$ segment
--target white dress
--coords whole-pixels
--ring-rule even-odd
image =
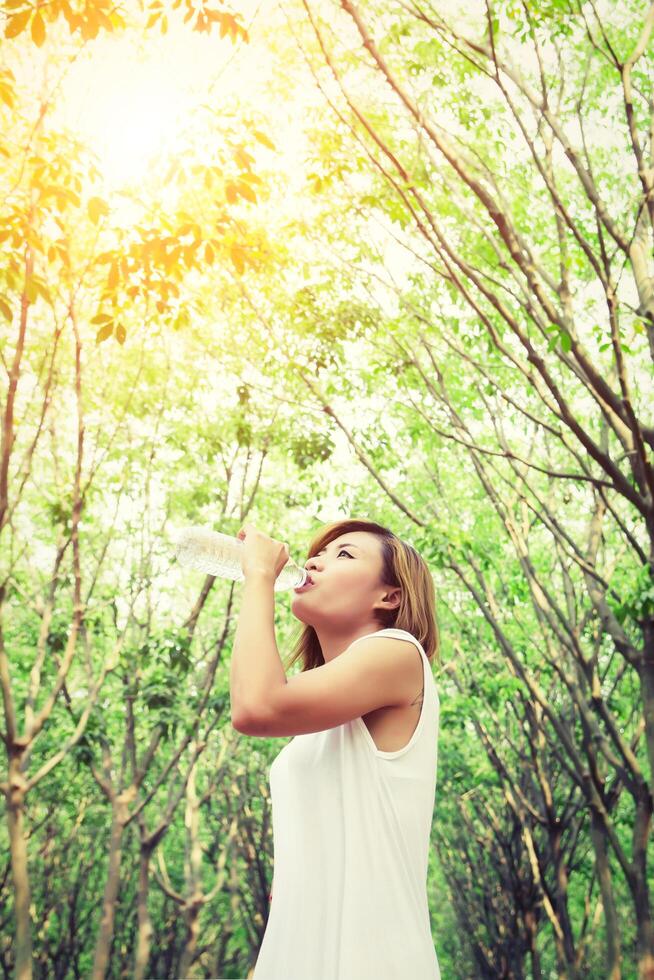
[[[295,736],[277,755],[270,768],[274,856],[274,886],[268,921],[252,980],[440,980],[440,972],[431,932],[426,886],[430,838],[436,787],[439,698],[429,662],[418,640],[406,631],[391,628],[378,631],[368,636],[394,637],[412,642],[420,652],[424,671],[424,695],[419,722],[407,745],[394,752],[379,751],[361,717],[332,729]]]

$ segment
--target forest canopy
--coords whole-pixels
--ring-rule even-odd
[[[83,0],[4,0],[0,54],[0,353],[3,371],[0,459],[0,663],[5,817],[0,834],[0,962],[6,976],[244,977],[251,971],[265,929],[273,871],[267,772],[280,742],[239,737],[229,721],[229,662],[240,598],[239,585],[179,567],[172,556],[175,534],[191,523],[235,534],[246,519],[287,544],[300,563],[320,525],[350,515],[384,523],[420,551],[434,574],[442,648],[434,669],[441,705],[438,776],[429,871],[431,925],[443,977],[654,978],[650,844],[654,778],[654,174],[652,64],[654,4],[559,0],[241,3]],[[299,627],[280,593],[275,622],[280,655],[291,653]]]

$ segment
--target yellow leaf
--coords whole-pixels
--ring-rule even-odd
[[[271,150],[275,150],[275,146],[271,139],[259,130],[254,130],[253,134],[258,141],[265,146],[271,149]]]
[[[99,330],[96,336],[96,344],[98,344],[109,337],[113,331],[113,323],[104,326]]]
[[[73,20],[73,27],[74,23],[75,16],[67,0],[60,0],[60,9],[70,26]]]
[[[46,285],[41,278],[37,276],[33,276],[31,281],[35,290],[37,294],[40,294],[48,303],[51,300],[50,293]]]
[[[243,197],[252,202],[255,203],[257,202],[257,198],[254,191],[248,184],[243,181],[239,181],[237,185],[238,191]]]
[[[89,199],[87,206],[89,216],[94,224],[97,224],[101,216],[108,214],[109,208],[106,202],[99,197],[95,196]]]
[[[4,297],[0,297],[0,311],[7,321],[11,322],[12,318],[12,314],[10,305]]]
[[[116,337],[118,341],[122,346],[126,338],[126,330],[123,324],[118,324],[116,328]]]
[[[230,249],[230,255],[236,269],[239,274],[243,274],[245,268],[244,253],[242,248],[238,244],[233,244]]]
[[[87,19],[82,25],[81,30],[82,39],[86,40],[93,40],[98,34],[100,26],[100,22],[95,11],[89,12],[93,8],[86,7]]]
[[[164,259],[164,265],[166,273],[170,273],[173,268],[178,261],[181,253],[181,246],[177,246],[166,255]]]
[[[45,24],[41,13],[37,10],[32,19],[31,26],[31,34],[33,42],[39,47],[41,47],[45,40]]]
[[[206,242],[205,249],[205,258],[208,263],[212,264],[214,260],[215,254],[214,256],[214,251],[210,244]]]
[[[113,31],[113,25],[111,20],[109,16],[102,10],[98,10],[97,15],[99,19],[100,25],[110,32]]]
[[[15,37],[25,29],[32,13],[31,8],[9,18],[5,27],[5,38],[11,38]]]
[[[119,279],[118,264],[114,261],[111,265],[108,276],[108,285],[109,289],[115,289],[118,284]]]
[[[14,96],[13,89],[9,85],[4,83],[0,83],[0,100],[4,102],[9,108],[12,108],[14,104]]]
[[[234,157],[241,169],[248,170],[250,169],[250,165],[253,159],[242,147],[238,147],[234,153]]]

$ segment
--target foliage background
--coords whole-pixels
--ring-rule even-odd
[[[654,658],[652,361],[654,346],[651,9],[637,3],[353,4],[131,4],[5,1],[0,67],[0,297],[3,410],[0,473],[0,681],[3,688],[6,820],[0,831],[0,961],[6,976],[246,977],[265,930],[273,851],[266,772],[280,743],[238,736],[230,724],[228,667],[239,601],[238,587],[179,567],[171,560],[174,535],[187,523],[235,532],[246,518],[286,542],[299,559],[318,526],[344,515],[366,515],[387,524],[423,552],[434,572],[443,649],[434,670],[442,703],[438,780],[428,887],[433,934],[443,977],[651,977],[654,973],[649,854],[654,746]],[[297,628],[280,593],[275,614],[280,653],[290,651]]]

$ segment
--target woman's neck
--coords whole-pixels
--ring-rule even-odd
[[[338,631],[327,628],[314,628],[319,642],[325,663],[332,661],[347,649],[351,643],[359,638],[378,631],[383,628],[378,622],[372,621],[365,624],[361,624]]]

